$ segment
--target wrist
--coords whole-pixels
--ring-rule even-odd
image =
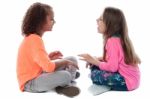
[[[98,67],[99,67],[100,63],[100,61],[97,61],[95,65]]]

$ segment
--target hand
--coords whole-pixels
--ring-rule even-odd
[[[83,57],[79,59],[82,60],[94,65],[99,66],[100,62],[97,58],[90,56],[92,55],[86,54],[80,54],[77,56]]]
[[[77,69],[79,69],[78,65],[75,63],[69,60],[65,59],[67,61],[67,65],[66,65],[68,69],[70,67],[68,66],[72,66],[76,68]]]
[[[49,54],[49,58],[52,60],[58,59],[62,59],[63,56],[61,52],[59,51],[55,51],[53,52],[52,52]]]
[[[86,68],[88,68],[94,65],[92,65],[92,64],[87,62],[86,64]]]
[[[100,61],[103,61],[103,57],[98,57],[96,58]]]
[[[56,66],[56,70],[57,69],[64,66],[65,68],[69,68],[70,65],[75,67],[75,68],[79,69],[78,65],[75,63],[69,60],[65,59],[59,59],[61,60],[56,60],[55,62]]]

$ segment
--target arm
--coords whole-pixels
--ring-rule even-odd
[[[88,67],[88,65],[93,65],[91,64],[98,66],[99,66],[100,62],[101,61],[97,60],[99,59],[88,54],[81,54],[77,55],[82,58],[79,59],[87,62],[86,67]]]
[[[47,53],[46,53],[43,41],[41,40],[43,39],[36,37],[38,38],[34,38],[31,42],[32,51],[31,55],[32,54],[33,61],[40,66],[43,70],[43,71],[48,72],[53,72],[55,69],[55,63],[50,60]]]
[[[60,59],[62,59],[63,55],[60,51],[54,51],[52,52],[48,54],[50,55],[48,55],[51,60]]]
[[[42,40],[43,39],[37,38],[34,40],[33,39],[31,43],[32,51],[32,55],[33,61],[39,65],[43,70],[43,71],[48,72],[52,72],[59,68],[59,67],[63,66],[67,66],[71,65],[78,69],[78,65],[75,63],[74,63],[71,61],[63,59],[61,59],[57,61],[52,61],[49,57],[45,50],[44,44]]]
[[[119,43],[120,43],[117,39],[113,38],[109,39],[108,40],[106,46],[106,60],[108,61],[104,62],[100,62],[99,67],[100,69],[112,72],[116,72],[118,70],[119,58]]]
[[[69,60],[65,59],[62,59],[58,60],[54,60],[54,61],[56,65],[56,66],[55,70],[59,69],[61,67],[69,68],[69,66],[72,66],[76,68],[77,69],[79,69],[78,65],[75,63]]]

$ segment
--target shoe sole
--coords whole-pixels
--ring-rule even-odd
[[[69,97],[73,97],[78,95],[80,92],[79,88],[73,86],[69,86],[67,87],[56,87],[55,89],[58,94],[63,94]]]

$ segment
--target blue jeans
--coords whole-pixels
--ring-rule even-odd
[[[101,85],[105,85],[111,87],[111,90],[122,91],[126,91],[129,89],[127,89],[125,81],[123,76],[121,75],[117,72],[110,72],[98,69],[100,68],[96,66],[92,66],[91,69],[91,79],[94,84]]]

